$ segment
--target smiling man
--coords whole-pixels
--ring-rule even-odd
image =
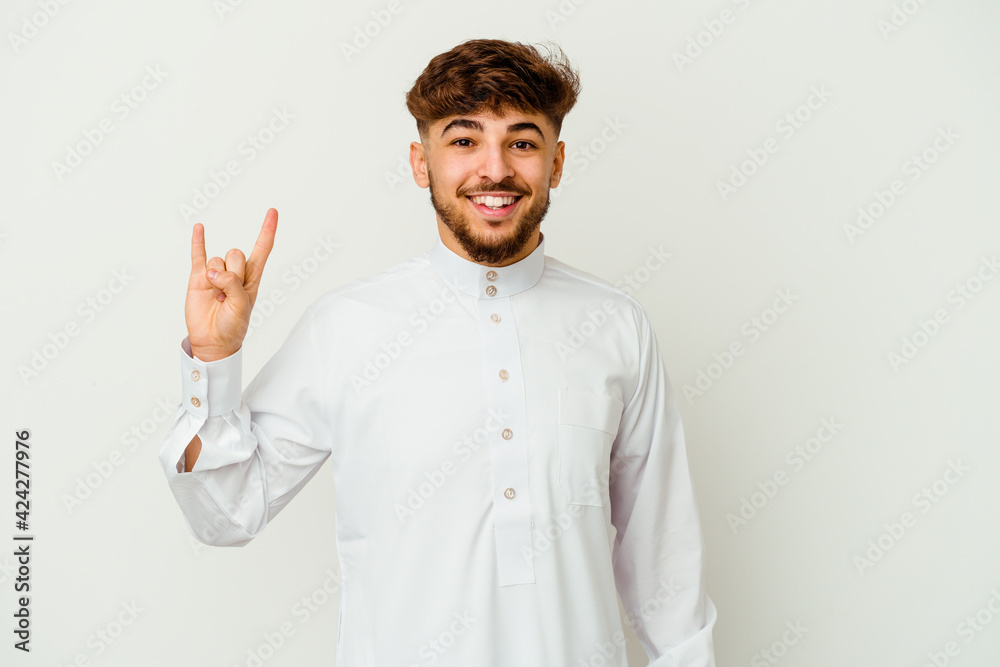
[[[544,57],[535,47],[498,40],[470,40],[432,59],[406,96],[421,139],[410,146],[410,163],[417,186],[429,188],[439,235],[430,251],[328,292],[311,304],[283,344],[242,393],[242,344],[276,228],[277,212],[270,209],[249,260],[237,248],[206,261],[203,226],[195,224],[185,316],[189,335],[181,343],[183,400],[160,450],[161,464],[191,532],[208,545],[243,545],[258,536],[329,458],[336,497],[336,531],[342,583],[336,664],[351,667],[438,665],[508,667],[628,667],[624,626],[630,624],[654,667],[713,667],[714,607],[703,586],[703,546],[677,401],[646,312],[635,299],[603,280],[545,255],[540,225],[549,207],[549,190],[560,183],[565,154],[560,125],[579,95],[579,78],[563,57]],[[328,530],[302,515],[304,528]]]
[[[556,142],[557,131],[552,122],[541,115],[514,111],[505,117],[482,113],[438,120],[421,132],[422,143],[411,143],[411,162],[417,184],[431,189],[431,201],[437,214],[439,234],[447,247],[467,259],[482,264],[501,266],[522,259],[538,246],[540,224],[549,207],[549,188],[558,186],[564,159],[564,142]],[[435,170],[441,170],[440,181],[435,181]]]

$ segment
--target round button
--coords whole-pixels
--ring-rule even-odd
[[[491,319],[494,323],[498,323],[501,321],[501,317],[498,313],[495,313],[491,314]]]
[[[514,498],[515,494],[515,492],[513,488],[507,488],[504,492],[504,494],[505,498],[510,499]]]
[[[490,296],[494,296],[496,294],[497,290],[495,286],[493,285],[489,285],[486,289],[486,293]]]
[[[191,399],[191,403],[196,407],[200,407],[200,400],[196,397],[192,397]]]
[[[191,379],[196,382],[200,380],[200,375],[199,371],[195,370],[194,369],[191,373]]]
[[[507,370],[502,368],[499,372],[499,377],[501,381],[505,381],[509,379],[509,374]]]
[[[511,430],[512,429],[506,428],[501,433],[502,437],[506,440],[510,440],[512,438],[513,434]]]
[[[498,275],[496,271],[492,270],[491,270],[487,272],[486,276],[488,280],[492,281],[496,280],[496,279]]]

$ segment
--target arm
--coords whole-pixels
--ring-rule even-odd
[[[675,395],[661,359],[653,329],[638,303],[635,312],[640,348],[636,388],[624,411],[612,453],[612,475],[609,483],[612,507],[612,522],[617,531],[613,551],[613,564],[617,588],[632,627],[651,661],[649,667],[715,667],[712,633],[717,611],[703,587],[703,540],[689,471],[684,435]]]
[[[182,403],[160,448],[160,459],[169,485],[194,536],[205,544],[242,546],[258,535],[315,473],[330,454],[331,429],[325,403],[322,354],[316,339],[312,310],[307,310],[276,354],[270,359],[241,396],[241,349],[228,357],[206,363],[190,353],[189,339],[182,341]],[[193,447],[199,448],[194,458],[187,455]]]
[[[202,444],[200,439],[196,434],[185,450],[185,472],[191,472],[203,445]]]

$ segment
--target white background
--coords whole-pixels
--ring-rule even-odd
[[[205,223],[209,257],[252,245],[268,207],[280,210],[279,226],[244,355],[244,384],[257,373],[310,302],[329,289],[427,250],[437,234],[427,192],[395,173],[417,134],[402,98],[431,57],[473,37],[558,41],[582,73],[583,95],[563,125],[569,172],[543,225],[547,254],[616,283],[631,275],[652,320],[681,404],[707,549],[707,589],[720,610],[715,635],[719,666],[771,664],[759,652],[772,649],[786,666],[920,666],[955,642],[948,665],[994,667],[1000,655],[1000,620],[986,605],[1000,609],[998,402],[1000,283],[987,261],[1000,253],[997,197],[1000,5],[986,0],[796,2],[776,0],[646,3],[599,0],[489,4],[402,0],[397,15],[349,59],[342,50],[386,3],[244,2],[223,12],[209,0],[144,3],[105,0],[53,3],[48,18],[38,2],[5,2],[1,11],[0,276],[4,289],[1,488],[0,609],[3,665],[247,666],[264,645],[264,665],[332,665],[339,600],[322,589],[336,567],[333,484],[327,466],[263,535],[244,548],[203,548],[190,538],[155,456],[179,397],[179,353],[192,224]],[[13,651],[14,431],[31,429],[32,653]],[[230,159],[242,170],[192,218],[180,212]],[[267,126],[276,108],[295,116],[251,161],[238,147]],[[800,469],[786,455],[815,436],[824,418],[842,426]],[[895,179],[900,193],[867,228],[851,231],[861,207],[877,211]],[[327,262],[308,262],[322,237],[340,245]],[[645,272],[650,246],[672,253],[665,267]],[[768,310],[780,289],[795,300],[774,322]],[[264,639],[287,622],[294,632],[270,652]],[[737,169],[751,175],[725,197],[718,189]],[[781,645],[787,622],[808,628],[793,646]],[[113,130],[87,151],[86,139],[107,117]],[[81,145],[88,153],[68,172],[55,166]],[[303,596],[322,601],[307,618],[296,611]],[[274,289],[284,301],[265,314],[261,304]],[[147,68],[160,69],[162,80],[142,90]],[[634,666],[647,663],[634,637],[629,652]],[[753,317],[771,322],[752,341]],[[743,355],[724,359],[734,340],[743,343]],[[968,471],[944,482],[950,462]],[[684,398],[703,371],[702,394]],[[123,118],[122,94],[136,106]],[[769,137],[778,149],[759,159]],[[925,487],[936,502],[915,502]],[[296,283],[293,267],[313,269]],[[908,510],[915,521],[894,528]]]

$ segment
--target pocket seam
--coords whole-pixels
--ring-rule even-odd
[[[616,438],[624,404],[615,397],[583,391],[559,389],[559,413],[558,436],[559,471],[558,484],[568,504],[596,507],[602,507],[607,490],[601,479],[605,465],[610,466],[610,461],[602,461],[596,476],[589,474],[581,475],[579,469],[573,470],[570,461],[588,453],[580,449],[598,445],[598,439],[603,452],[607,451],[610,459],[610,448]],[[582,428],[593,432],[583,441],[579,440],[580,433],[573,439],[573,428]],[[573,476],[577,485],[586,484],[588,489],[592,484],[593,490],[583,493],[569,481]],[[599,493],[599,502],[593,502],[592,492]],[[581,465],[580,461],[574,461],[574,465]],[[580,481],[586,477],[586,482]]]
[[[624,404],[618,399],[612,396],[577,390],[559,389],[559,425],[568,424],[596,429],[613,435],[617,435]]]

